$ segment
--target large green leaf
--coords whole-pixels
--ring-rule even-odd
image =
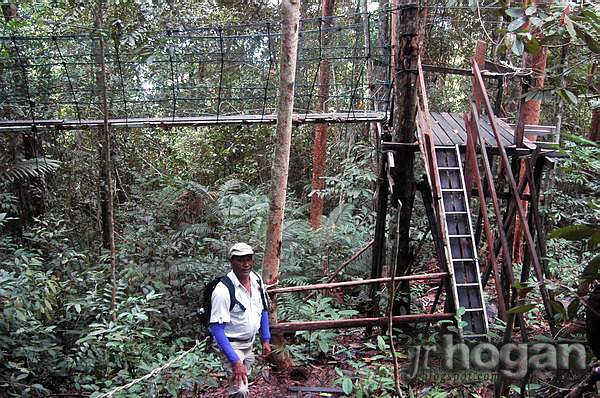
[[[527,21],[527,19],[523,17],[513,20],[508,26],[507,29],[509,32],[513,32],[517,30],[523,26]]]
[[[518,314],[527,312],[531,310],[537,306],[534,304],[525,304],[523,305],[517,306],[509,309],[507,312],[509,314]]]
[[[554,229],[549,235],[550,238],[560,238],[573,241],[581,240],[593,237],[594,234],[600,233],[600,228],[597,226],[581,224],[582,225],[570,225],[565,227]]]

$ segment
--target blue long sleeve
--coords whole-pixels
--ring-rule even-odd
[[[232,364],[236,362],[241,361],[238,356],[232,347],[230,342],[225,334],[225,325],[216,323],[210,325],[209,329],[214,338],[221,350]]]
[[[270,328],[269,321],[269,315],[267,311],[263,309],[261,316],[260,326],[260,330],[261,338],[263,342],[270,342],[271,338]]]

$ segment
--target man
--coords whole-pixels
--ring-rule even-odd
[[[233,283],[236,303],[230,313],[231,296],[228,289],[222,282],[217,284],[212,294],[212,302],[209,329],[213,336],[223,355],[224,366],[229,378],[229,396],[239,398],[249,397],[248,382],[248,376],[255,359],[253,348],[255,335],[260,330],[263,354],[267,355],[271,351],[268,309],[263,305],[264,301],[261,292],[262,280],[253,270],[253,250],[247,243],[236,243],[228,250],[232,269],[227,275]]]

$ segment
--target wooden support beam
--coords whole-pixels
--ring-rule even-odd
[[[338,282],[317,284],[301,286],[297,286],[269,289],[268,288],[267,293],[272,294],[277,294],[286,293],[328,289],[344,287],[377,284],[390,282],[391,278],[389,277],[384,277],[382,278],[368,279],[352,281]],[[399,276],[394,278],[394,281],[438,280],[447,277],[448,273],[444,272],[442,273],[421,274],[415,275]]]
[[[498,261],[494,251],[494,240],[489,219],[487,213],[487,206],[483,183],[477,163],[475,144],[475,136],[472,127],[472,122],[466,113],[464,119],[467,133],[468,155],[467,159],[471,160],[470,170],[473,174],[471,178],[475,180],[478,192],[480,209],[480,214],[482,218],[488,251],[489,260],[494,272],[494,279],[497,293],[498,305],[498,312],[501,319],[506,321],[506,308],[500,276],[500,272],[498,266]],[[478,117],[476,108],[476,104],[472,104],[471,113],[471,118]]]
[[[385,150],[401,151],[408,151],[415,152],[419,151],[419,145],[418,141],[412,143],[390,142],[383,142],[382,144],[382,148],[385,152]]]
[[[481,150],[481,152],[484,175],[488,183],[489,194],[492,201],[493,211],[498,224],[498,235],[503,253],[502,257],[503,261],[503,272],[513,291],[512,297],[516,297],[516,292],[514,288],[514,276],[512,268],[512,259],[509,244],[503,228],[499,220],[503,219],[496,190],[488,156],[486,150]],[[485,142],[479,132],[478,118],[472,118],[471,128],[473,137],[478,138],[480,147],[485,149]],[[510,295],[506,294],[504,298],[505,303],[511,299]],[[504,288],[497,294],[505,294]],[[476,111],[472,109],[471,114],[476,114]]]
[[[527,225],[525,211],[519,197],[517,184],[511,169],[508,157],[501,144],[501,137],[499,136],[497,124],[479,70],[477,63],[473,62],[473,68],[478,86],[482,93],[486,111],[489,115],[491,127],[498,144],[500,151],[500,160],[505,173],[508,178],[509,185],[516,202],[519,218],[527,243],[527,247],[537,278],[540,283],[539,287],[551,332],[554,336],[557,331],[553,319],[553,312],[550,303],[550,296],[546,287],[544,278],[544,274],[539,261],[531,233]]]
[[[326,320],[301,322],[290,322],[278,323],[271,326],[271,330],[276,333],[281,333],[310,330],[340,329],[349,328],[371,326],[379,326],[387,324],[389,317],[371,317],[367,318],[342,319],[338,320]],[[422,322],[426,321],[433,322],[444,320],[453,320],[455,315],[451,313],[438,313],[434,314],[415,314],[395,316],[392,317],[392,322],[397,324],[399,323]]]
[[[387,178],[387,156],[382,156],[380,162],[380,169],[377,184],[376,213],[374,242],[372,252],[371,278],[376,278],[381,276],[386,252],[386,234],[388,201],[389,189]],[[377,298],[375,286],[369,290],[371,313],[373,316],[379,312],[379,302]]]

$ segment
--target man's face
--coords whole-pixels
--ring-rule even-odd
[[[246,255],[244,256],[233,256],[231,259],[232,268],[237,277],[248,277],[253,269],[253,255]]]

